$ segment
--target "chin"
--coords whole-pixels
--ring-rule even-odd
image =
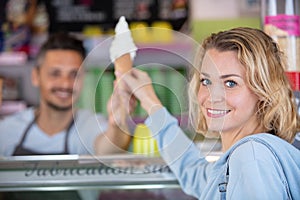
[[[212,138],[217,139],[215,138],[220,138],[220,131],[218,131],[208,130],[208,131],[205,135],[206,138]]]
[[[220,124],[222,125],[218,124],[212,124],[208,125],[208,130],[212,132],[219,132],[224,130],[224,125]]]
[[[49,102],[47,102],[47,105],[54,110],[59,111],[67,111],[72,110],[73,107],[72,104],[66,105],[59,105]]]

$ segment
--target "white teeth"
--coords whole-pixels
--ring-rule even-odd
[[[66,98],[70,96],[70,93],[68,92],[61,92],[57,91],[56,94],[61,97],[64,98]]]
[[[225,114],[229,112],[229,110],[216,110],[208,109],[208,113],[216,115],[220,115]]]

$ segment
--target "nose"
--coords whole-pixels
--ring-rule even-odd
[[[226,95],[225,90],[225,88],[223,86],[219,85],[214,85],[208,88],[209,96],[209,101],[211,101],[213,103],[220,102],[224,101]]]
[[[74,79],[69,77],[70,76],[62,76],[59,83],[59,86],[63,88],[72,88],[74,83]]]

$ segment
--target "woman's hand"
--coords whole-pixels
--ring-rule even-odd
[[[124,74],[119,73],[121,72],[116,71],[115,74],[119,81],[122,86],[121,87],[120,86],[122,95],[125,95],[126,92],[128,96],[134,95],[141,103],[142,108],[146,110],[146,111],[149,115],[153,113],[157,110],[163,107],[163,106],[157,96],[153,88],[151,79],[150,78],[147,73],[137,69],[133,69],[128,72]]]
[[[99,134],[95,142],[95,152],[99,155],[104,155],[114,153],[119,153],[124,152],[121,150],[127,150],[130,143],[131,135],[129,131],[128,122],[127,118],[128,118],[130,114],[134,109],[136,102],[134,98],[130,98],[130,96],[126,94],[125,96],[120,94],[120,90],[116,87],[116,83],[114,83],[115,87],[114,91],[111,96],[107,104],[108,117],[109,121],[108,127],[104,134]]]
[[[121,87],[117,87],[117,84],[115,80],[114,83],[114,91],[111,96],[107,104],[107,107],[109,122],[111,125],[120,126],[118,127],[122,129],[122,127],[126,126],[126,119],[134,110],[136,106],[136,100],[134,96],[131,96],[127,93],[121,91]]]

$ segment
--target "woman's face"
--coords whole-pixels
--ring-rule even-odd
[[[227,51],[221,52],[215,49],[210,49],[205,54],[200,73],[200,87],[198,93],[198,99],[201,110],[206,120],[209,131],[228,133],[246,131],[250,131],[259,125],[258,121],[255,115],[258,98],[249,88],[246,83],[246,78],[245,69],[238,59],[236,51]]]

